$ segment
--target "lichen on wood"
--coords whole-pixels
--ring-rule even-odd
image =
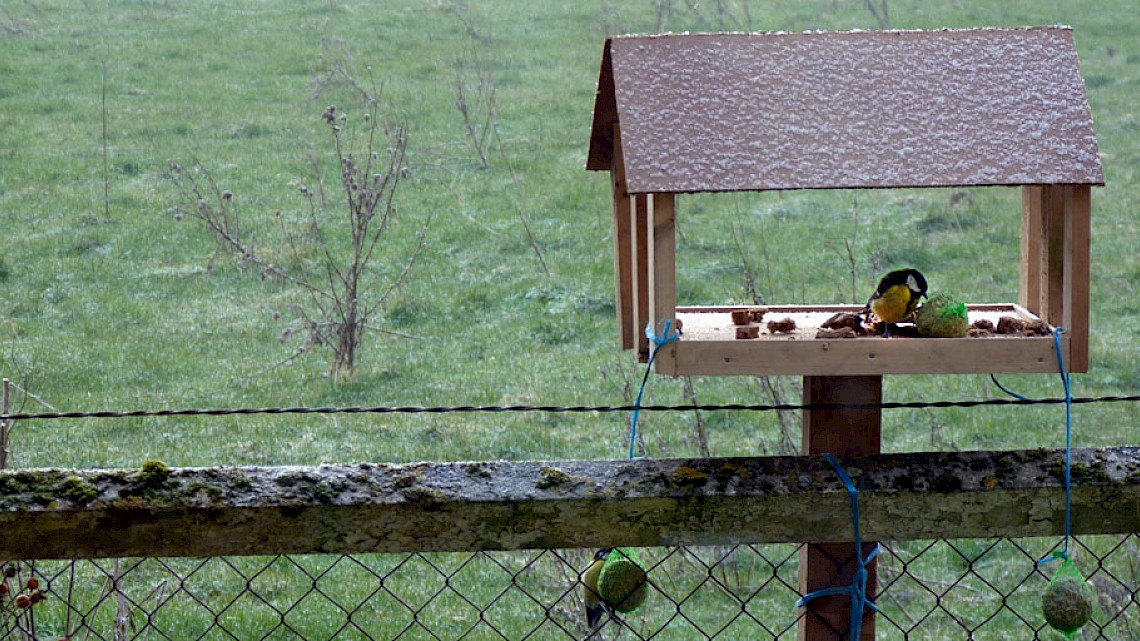
[[[0,557],[11,559],[422,551],[791,542],[844,542],[852,535],[847,491],[821,456],[614,461],[501,462],[329,465],[312,467],[170,468],[158,462],[123,470],[25,470],[0,473]],[[862,534],[865,540],[1061,535],[1064,515],[1063,450],[890,454],[839,458],[859,489]],[[1140,447],[1073,450],[1073,533],[1140,532]]]

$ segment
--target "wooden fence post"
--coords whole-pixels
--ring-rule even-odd
[[[881,422],[881,408],[804,410],[802,451],[803,455],[816,455],[828,452],[837,455],[877,454],[880,450]],[[854,544],[806,544],[801,548],[799,586],[801,593],[806,594],[824,588],[848,586],[852,583],[857,565],[857,554],[865,555],[875,546],[875,542],[863,542],[863,551],[856,550]],[[882,376],[806,376],[804,380],[804,404],[876,404],[882,402]],[[850,624],[850,598],[846,595],[821,597],[808,603],[798,628],[797,641],[847,641]],[[875,618],[869,613],[863,620],[860,641],[873,641],[875,637]],[[872,598],[876,589],[876,563],[868,563],[867,596]]]
[[[0,470],[7,469],[7,465],[9,454],[9,438],[11,430],[14,425],[14,421],[8,420],[0,421]],[[0,413],[7,415],[11,413],[11,382],[5,377],[2,381],[2,409],[0,409]]]

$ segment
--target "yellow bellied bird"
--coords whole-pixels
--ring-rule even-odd
[[[863,311],[864,315],[872,313],[884,324],[884,337],[889,337],[890,324],[912,319],[921,298],[926,296],[927,284],[925,277],[916,269],[907,268],[892,271],[883,276]]]
[[[581,575],[581,581],[587,621],[590,630],[594,632],[603,622],[603,616],[612,611],[611,606],[603,600],[598,592],[598,579],[602,568],[611,551],[611,548],[603,548],[596,551],[592,562]]]

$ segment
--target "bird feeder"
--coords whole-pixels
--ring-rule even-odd
[[[610,171],[613,197],[615,273],[620,345],[649,360],[647,325],[655,336],[669,319],[684,325],[679,340],[660,344],[654,361],[657,372],[672,375],[803,375],[803,454],[869,454],[881,451],[882,376],[888,374],[1056,373],[1058,348],[1051,331],[1064,326],[1059,345],[1069,372],[1088,371],[1090,191],[1104,182],[1099,153],[1070,28],[1050,28],[618,36],[605,41],[586,169]],[[1045,327],[1043,334],[973,338],[817,338],[821,323],[837,312],[859,312],[863,306],[767,305],[769,314],[793,319],[796,331],[736,335],[733,318],[748,308],[677,305],[675,221],[680,194],[808,189],[934,188],[985,186],[1022,188],[1019,301],[967,305],[968,319],[997,321],[1006,316]],[[833,542],[800,547],[800,594],[853,584],[856,559],[867,559],[872,543],[857,551],[850,533],[835,532]],[[838,596],[813,600],[799,623],[798,640],[846,639],[852,607]],[[874,612],[864,611],[859,639],[875,639]],[[874,595],[877,571],[873,560],[866,563],[866,592]]]
[[[739,308],[682,306],[677,302],[675,220],[682,194],[769,190],[1012,186],[1022,188],[1019,301],[968,305],[969,320],[998,321],[1003,315],[1065,328],[1060,345],[1069,371],[1086,372],[1088,363],[1090,186],[1104,185],[1097,144],[1070,28],[1045,28],[618,36],[605,41],[586,169],[610,171],[613,196],[615,273],[620,344],[647,360],[646,324],[660,331],[664,319],[678,319],[684,327],[679,340],[662,347],[655,360],[657,372],[672,375],[850,375],[1056,372],[1057,361],[1053,336],[996,335],[984,338],[816,339],[819,324],[837,311],[858,312],[862,305],[768,305],[770,318],[792,317],[797,330],[738,340],[730,315]]]

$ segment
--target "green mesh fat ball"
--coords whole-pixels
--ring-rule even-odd
[[[617,611],[623,613],[631,612],[640,606],[646,599],[648,591],[647,575],[640,565],[640,560],[634,550],[627,548],[616,548],[608,556],[600,572],[598,579],[598,595]]]
[[[1042,596],[1042,610],[1048,624],[1069,638],[1090,620],[1093,611],[1094,595],[1084,578],[1071,559],[1066,558],[1055,576],[1051,579]]]
[[[925,337],[940,338],[959,338],[965,336],[969,328],[969,322],[965,303],[948,294],[941,293],[933,296],[918,309],[915,316],[915,323],[920,335]]]

